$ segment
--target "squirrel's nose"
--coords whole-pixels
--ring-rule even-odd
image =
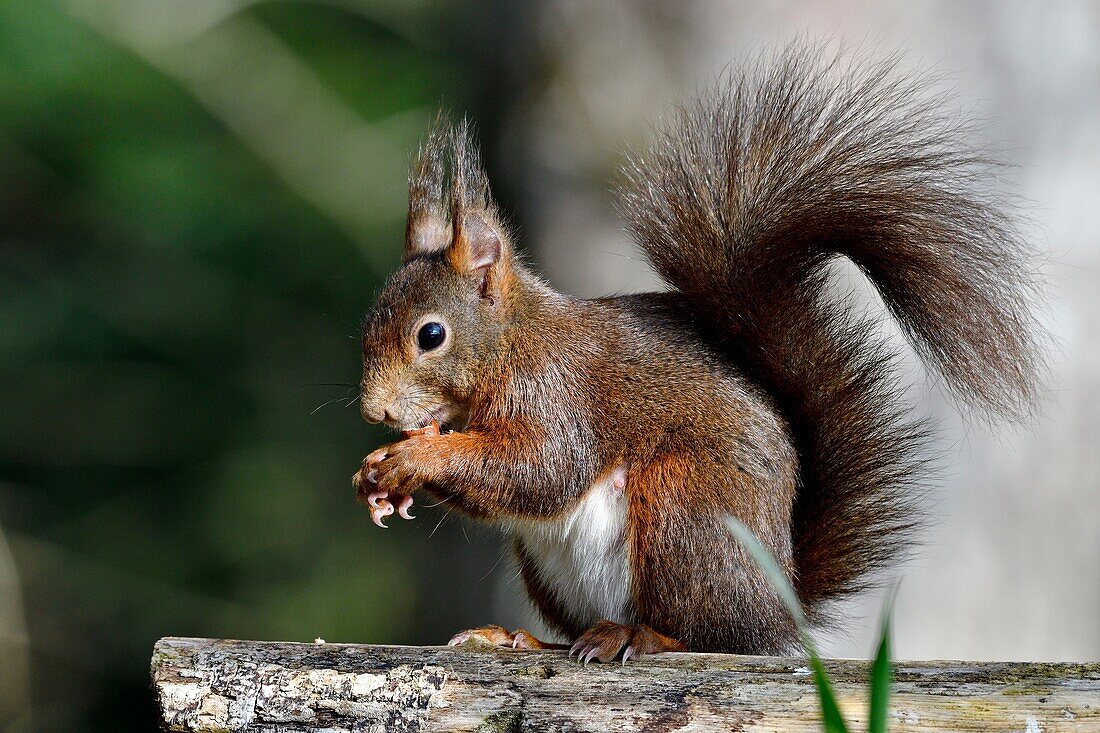
[[[361,404],[361,414],[365,421],[374,424],[379,423],[388,417],[386,410],[382,407],[375,404],[372,404],[362,399]]]

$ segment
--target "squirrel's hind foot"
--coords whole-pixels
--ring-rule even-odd
[[[638,659],[648,654],[675,651],[686,651],[686,647],[677,640],[659,633],[644,624],[632,625],[624,625],[605,620],[602,620],[580,636],[570,649],[570,655],[577,653],[577,659],[587,665],[594,658],[606,664],[622,654],[623,665],[629,658]]]
[[[535,650],[548,649],[564,649],[565,645],[549,643],[541,641],[528,631],[521,629],[511,632],[498,625],[489,625],[460,632],[451,638],[447,645],[452,646],[460,645],[473,640],[478,640],[493,645],[517,649]]]

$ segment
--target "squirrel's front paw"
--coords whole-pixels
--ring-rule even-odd
[[[357,499],[369,508],[372,520],[378,527],[387,528],[382,519],[395,513],[402,518],[409,520],[416,518],[408,512],[413,503],[412,495],[393,492],[379,487],[377,481],[377,470],[368,462],[371,456],[364,460],[361,470],[353,476],[352,482],[357,492]]]
[[[351,480],[357,492],[357,498],[370,508],[372,521],[380,527],[387,528],[382,519],[396,512],[402,518],[410,520],[416,518],[408,512],[413,503],[412,493],[422,482],[415,451],[423,439],[440,436],[438,423],[434,421],[426,427],[402,432],[403,440],[377,449],[365,458],[360,469]]]
[[[357,499],[369,508],[372,520],[379,527],[386,528],[383,519],[395,513],[402,518],[409,520],[416,518],[408,512],[414,501],[411,494],[394,491],[379,485],[379,464],[386,458],[391,446],[386,446],[373,452],[364,459],[361,468],[352,478],[352,482],[357,492]]]

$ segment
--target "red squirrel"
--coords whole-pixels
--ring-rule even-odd
[[[989,161],[965,146],[959,122],[919,79],[898,76],[895,61],[852,67],[815,49],[793,47],[727,75],[711,92],[682,107],[647,149],[629,156],[619,186],[619,209],[634,240],[666,284],[667,291],[584,300],[557,292],[522,262],[492,198],[468,124],[437,123],[412,166],[404,257],[363,324],[362,417],[410,433],[368,455],[353,482],[376,516],[407,511],[416,490],[509,533],[527,592],[550,627],[566,636],[585,663],[675,650],[775,654],[796,648],[798,636],[774,589],[725,526],[728,516],[745,523],[780,562],[812,620],[823,620],[832,601],[865,588],[875,573],[902,558],[921,520],[914,497],[926,479],[926,424],[910,416],[897,381],[896,353],[871,320],[829,289],[826,265],[845,256],[869,278],[919,355],[961,403],[991,418],[1024,419],[1036,410],[1042,333],[1032,312],[1032,256],[1003,205],[973,190]],[[532,634],[488,626],[457,635],[456,642],[474,635],[508,646],[543,648]]]

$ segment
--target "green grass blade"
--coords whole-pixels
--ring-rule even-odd
[[[792,617],[802,638],[804,646],[810,658],[810,662],[821,705],[823,722],[826,733],[847,733],[848,729],[842,717],[830,682],[809,632],[809,625],[793,586],[772,555],[759,541],[755,534],[736,518],[729,517],[726,522],[729,529],[764,573]]]
[[[869,720],[868,733],[885,733],[887,729],[890,690],[892,682],[891,651],[891,623],[894,593],[892,593],[887,602],[881,627],[879,643],[871,671]]]
[[[827,733],[849,733],[846,724],[842,716],[825,669],[819,657],[815,652],[811,652],[810,661],[821,705],[823,724]]]
[[[793,587],[773,556],[759,541],[755,534],[736,518],[727,517],[727,526],[741,544],[745,548],[756,563],[762,570],[792,617],[807,649],[813,652],[813,645],[809,633],[809,625]]]

